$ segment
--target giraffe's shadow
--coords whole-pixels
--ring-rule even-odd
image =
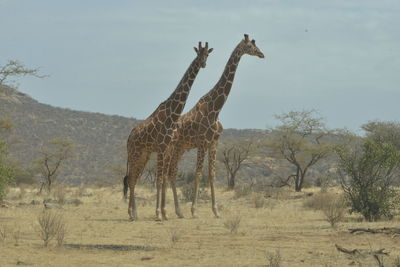
[[[108,244],[64,244],[65,249],[66,248],[73,249],[92,249],[101,250],[122,251],[153,251],[157,249],[155,247],[138,245],[128,245]]]

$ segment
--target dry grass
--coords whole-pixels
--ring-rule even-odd
[[[280,267],[281,265],[282,257],[279,250],[278,250],[273,253],[268,253],[267,258],[267,262],[268,262],[267,266],[270,267]]]
[[[129,222],[127,212],[127,203],[122,200],[120,187],[92,189],[87,187],[80,198],[84,204],[78,206],[64,205],[62,211],[63,217],[68,229],[67,235],[61,247],[56,247],[57,236],[47,249],[43,249],[43,241],[34,229],[38,214],[42,212],[43,205],[25,205],[7,208],[0,208],[0,229],[6,229],[6,238],[0,244],[0,266],[15,266],[19,262],[34,266],[208,266],[265,266],[270,264],[269,255],[276,259],[280,258],[278,266],[365,266],[377,266],[373,256],[354,258],[336,250],[334,243],[350,248],[371,249],[385,248],[391,255],[384,259],[385,266],[396,266],[396,257],[400,256],[400,236],[363,234],[355,235],[348,233],[347,229],[361,227],[367,228],[390,227],[398,227],[400,218],[396,217],[391,221],[385,221],[368,223],[356,221],[357,216],[346,214],[344,220],[333,230],[321,211],[316,212],[303,206],[305,197],[297,198],[298,194],[290,192],[276,193],[277,198],[266,198],[266,206],[273,199],[274,209],[264,208],[256,209],[251,195],[234,200],[234,191],[217,190],[217,202],[225,204],[221,219],[214,218],[209,201],[198,203],[198,219],[191,219],[190,204],[182,203],[182,211],[186,217],[178,220],[174,214],[172,195],[168,190],[168,221],[154,222],[155,204],[153,200],[149,205],[138,207],[139,221]],[[241,214],[238,232],[246,234],[230,234],[224,223],[236,214]],[[6,200],[15,203],[22,202],[29,203],[34,198],[42,200],[27,188],[24,198],[16,201]],[[153,199],[154,192],[138,186],[137,195],[142,198]],[[14,246],[15,241],[12,235],[18,228],[20,232],[18,247]],[[73,190],[67,190],[67,194],[79,195]]]

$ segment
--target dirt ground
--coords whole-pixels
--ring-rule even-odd
[[[202,201],[198,207],[199,218],[193,219],[190,215],[190,203],[182,203],[185,219],[176,218],[173,207],[172,194],[168,194],[168,203],[169,221],[154,222],[154,192],[143,187],[138,189],[139,202],[138,211],[139,220],[134,222],[128,221],[127,204],[122,198],[120,187],[109,188],[64,189],[62,193],[67,198],[78,198],[82,205],[66,204],[50,211],[62,216],[67,228],[64,244],[60,247],[54,240],[45,248],[37,232],[38,227],[37,218],[43,210],[43,199],[49,196],[37,196],[35,192],[27,189],[21,194],[20,189],[11,189],[7,197],[8,206],[0,208],[0,230],[6,235],[0,238],[0,266],[161,266],[269,266],[275,259],[282,266],[379,266],[371,255],[350,255],[340,252],[335,248],[335,244],[351,249],[363,249],[376,250],[384,248],[390,255],[382,257],[386,266],[393,266],[400,255],[400,237],[382,234],[350,234],[347,229],[361,227],[367,228],[390,227],[400,227],[399,215],[390,221],[385,221],[370,223],[361,221],[359,217],[347,214],[334,230],[326,220],[322,212],[308,209],[303,206],[306,197],[303,193],[299,194],[284,192],[265,199],[265,208],[255,208],[253,194],[235,200],[231,191],[217,190],[217,197],[222,218],[214,218],[209,201]],[[240,221],[236,232],[231,232],[227,223]],[[28,204],[34,199],[38,201],[37,205]]]

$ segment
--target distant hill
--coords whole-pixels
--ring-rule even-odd
[[[55,137],[63,137],[72,139],[76,145],[77,158],[71,159],[60,174],[60,180],[72,184],[87,183],[91,184],[100,181],[119,182],[121,178],[107,170],[107,166],[114,165],[126,166],[126,140],[133,126],[138,124],[140,120],[120,116],[70,110],[40,103],[29,96],[15,89],[5,86],[0,86],[0,111],[14,123],[13,131],[8,135],[8,140],[11,144],[10,149],[11,156],[24,166],[29,166],[37,156],[38,147],[49,139]],[[247,130],[225,129],[221,142],[226,139],[237,138],[247,139],[265,137],[265,130]],[[186,154],[180,166],[182,170],[195,170],[195,153],[191,152]],[[266,171],[261,169],[266,167],[261,165],[261,168],[245,167],[249,173],[256,173],[261,174]],[[219,170],[220,176],[225,174],[224,170]]]

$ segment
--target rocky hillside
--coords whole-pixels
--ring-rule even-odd
[[[121,177],[110,171],[108,166],[120,166],[122,170],[126,163],[126,140],[132,127],[138,123],[137,119],[64,109],[40,103],[27,95],[7,86],[0,86],[0,116],[10,119],[14,124],[11,132],[6,135],[10,145],[9,149],[12,157],[25,167],[29,167],[38,155],[38,148],[48,140],[55,137],[63,137],[72,139],[76,146],[76,157],[70,160],[60,174],[60,179],[71,184],[88,183],[95,183],[99,181],[106,181],[111,183],[120,181]],[[266,133],[261,130],[244,130],[226,129],[222,138],[221,143],[225,140],[239,138],[259,138]],[[188,152],[179,167],[184,170],[195,170],[195,153]],[[259,167],[249,166],[243,169],[251,175],[263,175],[266,167],[262,162]],[[218,171],[220,177],[226,173],[222,170]]]

